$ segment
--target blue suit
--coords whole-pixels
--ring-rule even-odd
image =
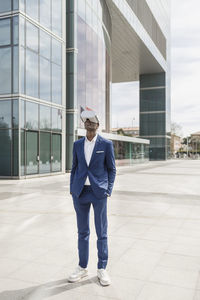
[[[97,235],[98,263],[97,267],[106,269],[108,258],[107,231],[107,195],[111,196],[116,173],[114,153],[112,142],[98,135],[96,141],[90,162],[88,167],[85,159],[84,148],[85,137],[82,138],[74,142],[73,151],[73,160],[70,181],[70,192],[73,198],[73,202],[77,217],[78,237],[79,263],[81,267],[86,268],[88,263],[89,253],[89,237],[90,233],[89,222],[89,213],[91,204],[93,205],[95,220],[95,226]],[[84,186],[87,176],[88,175],[91,186]]]

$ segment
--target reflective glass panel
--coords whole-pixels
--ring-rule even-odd
[[[0,48],[0,79],[1,77],[0,84],[0,94],[12,93],[11,92],[11,48],[9,47],[7,48]]]
[[[60,42],[53,38],[52,41],[52,61],[60,65],[61,65],[62,51],[62,46]]]
[[[0,45],[7,45],[11,44],[11,28],[10,23],[11,25],[11,20],[10,18],[8,19],[0,19]]]
[[[40,98],[48,101],[52,100],[50,99],[51,97],[51,83],[51,65],[50,61],[45,59],[46,58],[40,57]]]
[[[19,50],[18,46],[14,46],[13,49],[13,93],[18,93],[19,89],[19,53],[18,55]]]
[[[21,119],[21,125],[20,123],[21,127],[21,128],[25,128],[25,116],[24,118],[25,114],[25,103],[22,99],[21,102],[21,108],[20,113],[21,111],[21,116],[19,117],[21,117],[20,121]]]
[[[11,130],[0,130],[0,141],[1,145],[0,150],[0,176],[10,176],[11,174]]]
[[[26,128],[31,129],[38,130],[38,104],[30,102],[27,101],[26,104]]]
[[[62,36],[62,0],[55,0],[53,1],[52,2],[52,31],[57,34],[57,35]]]
[[[61,171],[61,135],[57,134],[52,134],[52,165],[52,171]]]
[[[40,129],[45,130],[51,130],[51,108],[47,106],[40,105]]]
[[[19,140],[19,132],[20,131],[16,130],[11,131],[13,132],[13,145],[12,143],[13,149],[12,157],[13,161],[13,167],[12,174],[13,176],[17,176],[19,175],[18,172],[19,174],[18,167],[19,161],[18,156],[19,146],[18,148]]]
[[[38,52],[38,28],[32,24],[28,22],[26,22],[27,26],[26,37],[26,43],[27,47],[28,47],[37,52]]]
[[[19,0],[13,0],[13,8],[14,10],[18,10],[19,8]]]
[[[79,0],[78,3],[78,14],[84,21],[85,19],[85,15],[86,5],[86,1],[84,0]]]
[[[41,24],[49,29],[51,29],[51,1],[49,0],[40,0],[40,22]]]
[[[26,94],[34,97],[38,97],[38,55],[35,53],[27,49],[26,52]]]
[[[13,124],[13,128],[18,128],[19,122],[19,102],[16,98],[16,100],[13,100],[13,118],[12,116]]]
[[[51,50],[51,39],[50,35],[41,30],[40,31],[40,55],[41,55],[46,58],[50,60]]]
[[[38,0],[26,0],[26,12],[29,16],[38,21]]]
[[[29,174],[34,174],[38,173],[38,162],[37,158],[38,154],[38,134],[37,132],[33,132],[27,131],[26,134],[26,173]]]
[[[0,100],[0,128],[11,128],[11,100]]]
[[[25,66],[24,62],[25,56],[25,51],[23,47],[21,47],[21,52],[20,56],[21,54],[20,65],[21,63],[20,67],[21,75],[20,73],[21,77],[21,93],[24,94],[25,94],[25,80],[24,82],[25,76],[25,68],[24,70]]]
[[[60,104],[62,103],[62,69],[61,67],[54,64],[52,64],[52,102]]]
[[[62,125],[61,126],[62,122],[61,124],[62,118],[61,120],[62,111],[59,109],[52,108],[52,130],[55,131],[61,131]]]
[[[40,132],[40,156],[39,167],[40,173],[48,173],[50,172],[50,168],[51,164],[50,165],[51,147],[51,134],[49,133]]]
[[[20,2],[20,11],[21,9],[24,13],[25,9],[25,0],[19,0]]]
[[[23,130],[21,130],[21,175],[24,175],[25,173],[25,131]]]
[[[18,16],[14,16],[16,17],[13,17],[13,44],[18,44],[19,42],[19,20]]]
[[[3,0],[0,0],[0,13],[4,12],[11,11],[11,0],[5,0],[7,1]]]
[[[20,17],[20,44],[24,46],[25,44],[25,19],[22,17]]]

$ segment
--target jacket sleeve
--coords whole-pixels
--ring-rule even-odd
[[[107,145],[106,158],[106,164],[108,172],[108,188],[107,192],[110,196],[111,195],[113,187],[116,174],[115,159],[113,145],[114,144],[110,141]]]
[[[73,145],[73,155],[72,166],[70,178],[70,195],[72,192],[72,185],[74,177],[75,172],[77,167],[77,163],[78,163],[76,151],[75,146],[75,142]]]

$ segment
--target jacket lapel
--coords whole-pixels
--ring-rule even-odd
[[[90,166],[95,156],[96,151],[97,147],[100,142],[100,136],[98,135],[97,137],[93,151],[89,165]]]
[[[81,146],[81,152],[80,150],[81,154],[82,157],[84,162],[85,162],[85,163],[87,167],[87,161],[86,163],[85,157],[84,148],[85,138],[83,138],[83,139],[80,146]]]

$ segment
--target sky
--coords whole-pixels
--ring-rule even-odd
[[[171,7],[171,121],[179,124],[182,128],[182,134],[184,137],[200,130],[200,12],[200,0],[171,0]],[[112,89],[112,98],[114,99],[112,107],[112,127],[120,127],[139,126],[139,87],[138,82],[129,82],[131,83],[113,84]]]

